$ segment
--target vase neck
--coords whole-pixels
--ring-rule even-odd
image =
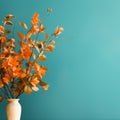
[[[8,99],[8,102],[18,102],[20,100],[18,99]]]

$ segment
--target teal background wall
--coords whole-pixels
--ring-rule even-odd
[[[20,97],[20,102],[22,106],[22,116],[21,120],[120,120],[120,0],[17,0],[0,0],[0,20],[2,20],[4,15],[11,13],[18,17],[22,21],[29,23],[32,15],[36,12],[40,13],[42,18],[45,14],[48,7],[53,8],[53,13],[46,19],[45,24],[50,30],[54,30],[55,26],[63,26],[65,30],[57,42],[56,48],[54,53],[48,55],[48,58],[45,64],[49,68],[49,72],[46,75],[45,79],[50,85],[49,91],[45,91],[41,90],[39,92],[28,95],[24,95]],[[5,107],[7,102],[5,100],[4,103],[0,103],[0,120],[6,120]]]

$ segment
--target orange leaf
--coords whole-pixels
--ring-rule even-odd
[[[32,32],[30,31],[29,31],[26,36],[26,39],[28,39],[32,36]]]
[[[47,49],[52,52],[54,50],[55,46],[51,45],[49,45],[48,44]]]
[[[57,27],[54,33],[53,34],[55,37],[62,33],[63,29],[64,31],[63,27]]]
[[[0,26],[0,33],[4,33],[4,27],[2,26]]]
[[[27,76],[26,73],[21,73],[20,76],[20,78],[25,78]]]
[[[3,100],[3,96],[0,96],[0,102],[4,101]]]
[[[5,33],[8,34],[12,31],[9,30],[5,30]]]
[[[42,87],[47,85],[48,84],[43,81],[41,79],[39,84],[42,86]]]
[[[29,82],[34,86],[39,83],[39,81],[37,77],[35,78],[34,78]]]
[[[4,86],[1,80],[0,81],[0,88],[2,88]]]
[[[47,33],[45,35],[46,39],[50,38],[49,37]]]
[[[24,88],[24,92],[28,94],[32,93],[32,91],[31,86],[30,88],[27,84]]]
[[[39,32],[44,32],[45,28],[42,24],[39,26]]]
[[[6,20],[2,23],[5,25],[12,25],[12,23],[13,22]]]
[[[48,69],[43,66],[38,66],[40,65],[36,64],[35,69],[36,74],[38,74],[41,78],[46,74],[44,73],[48,71]]]
[[[7,74],[5,74],[5,77],[3,79],[3,83],[8,84],[10,80],[10,76]]]
[[[44,55],[40,56],[37,58],[37,60],[42,62],[42,61],[46,60],[46,56]]]
[[[4,18],[9,19],[13,18],[15,17],[11,14],[8,15]]]
[[[25,39],[25,35],[19,32],[17,32],[17,34],[20,38],[20,39],[24,40]]]
[[[33,90],[37,92],[39,89],[37,86],[32,86],[32,90]]]
[[[44,86],[43,87],[44,90],[48,90],[49,86],[48,84]]]
[[[35,13],[32,18],[32,25],[36,25],[40,22],[39,18],[39,14],[37,13]]]
[[[23,22],[20,22],[20,24],[23,28],[28,29],[27,25]]]

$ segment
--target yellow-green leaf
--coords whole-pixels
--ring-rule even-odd
[[[47,8],[47,12],[52,12],[52,8]]]
[[[17,35],[21,38],[19,39],[24,40],[25,39],[25,35],[19,32],[17,32]]]
[[[26,85],[24,88],[24,92],[28,94],[31,94],[32,92],[32,90],[30,86]]]
[[[28,29],[27,25],[23,22],[20,22],[20,24],[23,28]]]
[[[37,60],[42,62],[42,61],[46,60],[46,56],[44,55],[40,56],[37,58]]]

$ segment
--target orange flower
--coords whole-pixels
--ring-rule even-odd
[[[63,29],[63,27],[59,27],[58,29],[58,26],[53,34],[55,37],[62,33]]]
[[[32,18],[32,25],[36,25],[40,22],[39,18],[39,14],[37,13],[35,13]]]
[[[0,33],[4,33],[4,27],[2,26],[0,26]]]

